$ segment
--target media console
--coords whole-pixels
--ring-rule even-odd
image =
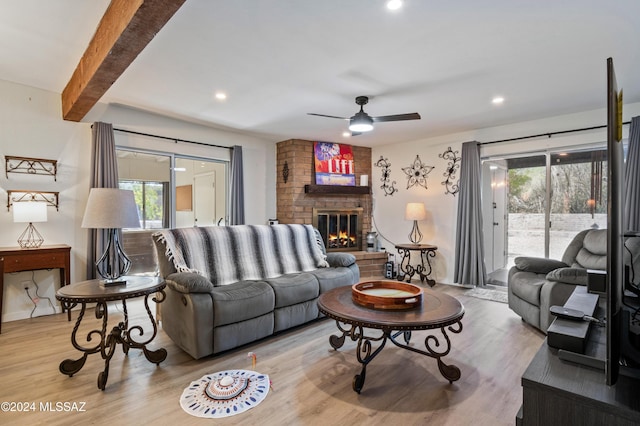
[[[558,425],[640,425],[640,379],[621,375],[614,387],[605,384],[605,372],[600,368],[602,364],[596,362],[591,368],[584,359],[604,360],[606,352],[606,333],[604,327],[592,326],[583,355],[579,354],[580,362],[570,362],[572,353],[551,347],[545,341],[522,376],[523,404],[516,418],[516,425],[528,426],[533,425],[547,426]],[[602,316],[602,307],[596,311],[596,316]]]

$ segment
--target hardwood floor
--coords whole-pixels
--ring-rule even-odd
[[[70,335],[74,322],[68,322],[63,314],[5,323],[0,338],[0,401],[35,404],[35,412],[0,412],[0,425],[119,424],[125,425],[212,424],[211,420],[190,416],[180,408],[179,399],[185,387],[205,374],[228,369],[251,369],[250,350],[257,355],[256,371],[270,375],[273,387],[264,402],[247,412],[235,416],[214,420],[215,424],[242,425],[352,425],[368,424],[419,425],[513,425],[522,400],[520,377],[545,338],[541,333],[523,323],[505,304],[465,296],[463,288],[438,284],[434,289],[456,296],[466,306],[462,333],[451,335],[453,347],[445,362],[458,366],[462,373],[461,379],[451,384],[441,376],[434,359],[389,345],[368,365],[366,382],[360,395],[352,391],[352,378],[361,369],[355,354],[355,343],[348,340],[338,352],[331,348],[327,339],[336,332],[335,321],[324,319],[226,353],[196,361],[176,347],[161,330],[152,347],[167,348],[168,358],[159,366],[149,363],[139,350],[131,350],[127,357],[119,350],[113,357],[106,389],[99,391],[96,378],[105,365],[98,354],[90,355],[83,369],[70,378],[58,371],[59,362],[67,358],[79,359],[79,352],[71,346]],[[40,405],[49,402],[84,403],[84,412],[40,411]],[[144,313],[142,304],[129,304],[132,323]],[[413,332],[412,344],[424,348],[424,332]],[[110,323],[118,316],[114,306],[110,311]]]

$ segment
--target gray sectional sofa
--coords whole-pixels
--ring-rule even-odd
[[[160,306],[162,328],[175,343],[196,359],[228,350],[318,318],[317,297],[322,293],[340,286],[353,285],[359,281],[360,273],[354,255],[347,253],[326,253],[319,232],[309,225],[239,225],[235,226],[188,228],[160,231],[152,236],[157,253],[160,275],[167,283],[165,300]]]

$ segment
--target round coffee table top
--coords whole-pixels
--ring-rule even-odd
[[[439,328],[459,322],[464,315],[464,307],[457,299],[446,294],[423,288],[423,298],[422,305],[409,310],[382,310],[368,308],[354,303],[352,299],[352,289],[350,285],[333,289],[319,296],[318,305],[320,311],[329,317],[339,321],[369,328],[400,330],[419,330]]]
[[[161,290],[166,286],[165,282],[157,277],[131,276],[121,277],[126,280],[126,285],[103,286],[98,279],[79,282],[69,285],[61,287],[56,293],[56,298],[61,301],[66,302],[99,302],[128,299],[153,293]]]

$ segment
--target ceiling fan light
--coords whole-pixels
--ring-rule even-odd
[[[366,123],[355,123],[357,124],[352,124],[349,126],[349,130],[353,132],[368,132],[372,130],[373,130],[373,125]]]
[[[367,132],[373,130],[373,121],[370,117],[366,116],[358,116],[360,117],[355,117],[350,120],[349,130],[353,132],[360,132],[358,133]]]

